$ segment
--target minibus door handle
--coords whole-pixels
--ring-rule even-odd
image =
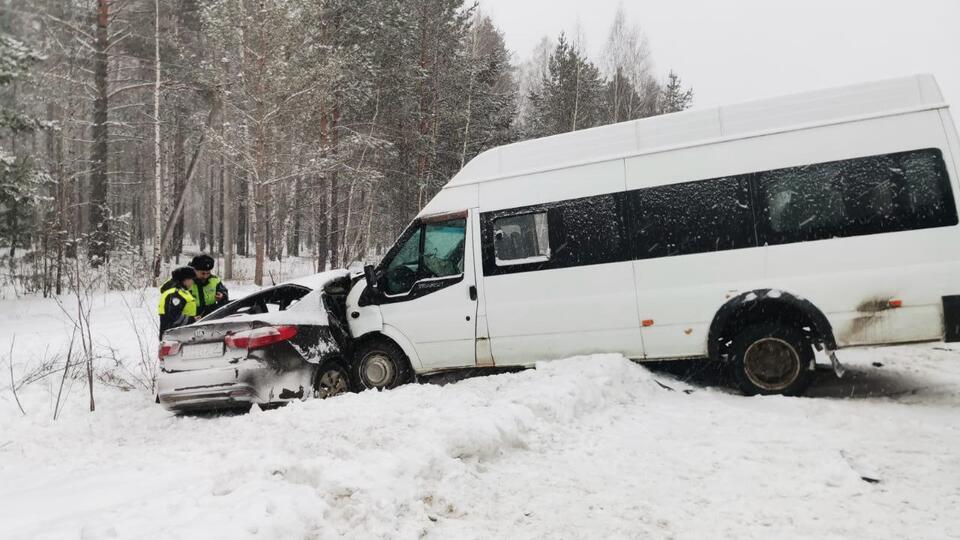
[[[472,301],[476,301],[477,299],[477,289],[475,285],[471,285],[469,288],[469,296]]]

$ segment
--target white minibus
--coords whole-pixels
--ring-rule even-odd
[[[709,109],[682,112],[513,144],[486,151],[467,164],[423,209],[376,267],[368,265],[347,296],[346,315],[353,345],[351,369],[364,388],[392,388],[420,374],[452,369],[530,366],[540,361],[604,352],[620,353],[636,361],[703,358],[728,363],[744,393],[799,395],[811,381],[815,350],[822,351],[840,372],[836,351],[849,347],[960,339],[960,234],[957,211],[957,160],[960,150],[953,121],[933,76],[921,75]]]

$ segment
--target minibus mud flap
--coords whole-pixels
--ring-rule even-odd
[[[942,296],[944,327],[944,341],[949,343],[954,342],[960,342],[960,296]]]
[[[827,355],[830,359],[832,367],[835,373],[838,378],[842,378],[846,370],[840,362],[838,358],[835,350],[826,350]]]

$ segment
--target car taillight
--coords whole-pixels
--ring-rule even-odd
[[[165,357],[177,354],[181,347],[181,343],[176,341],[163,341],[160,343],[158,355],[160,360],[163,360]]]
[[[224,339],[225,344],[229,347],[239,349],[253,349],[262,348],[277,343],[289,340],[297,335],[297,326],[269,326],[227,335]]]

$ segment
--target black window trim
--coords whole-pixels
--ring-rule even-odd
[[[483,212],[480,215],[482,270],[484,277],[592,265],[711,253],[778,245],[882,234],[886,234],[955,226],[960,225],[954,183],[956,179],[952,177],[942,149],[937,147],[924,147],[910,150],[867,155],[772,169],[685,182],[679,182],[597,195]],[[900,156],[931,150],[936,153],[943,191],[944,211],[948,212],[946,222],[938,225],[918,226],[892,231],[883,231],[809,240],[800,240],[772,243],[765,229],[767,212],[761,203],[761,190],[758,184],[762,175],[778,171],[812,166],[890,156]],[[630,219],[631,213],[637,211],[635,193],[667,186],[710,182],[721,180],[746,181],[753,245],[714,251],[704,251],[647,258],[639,255],[634,228],[636,220]],[[556,225],[556,212],[565,206],[601,197],[614,197],[619,209],[618,221],[619,233],[623,239],[621,252],[618,260],[610,261],[564,264],[560,258],[501,266],[496,263],[494,247],[494,222],[499,218],[547,212],[551,254],[558,253],[562,247],[555,244],[556,237],[565,232],[563,226]]]

